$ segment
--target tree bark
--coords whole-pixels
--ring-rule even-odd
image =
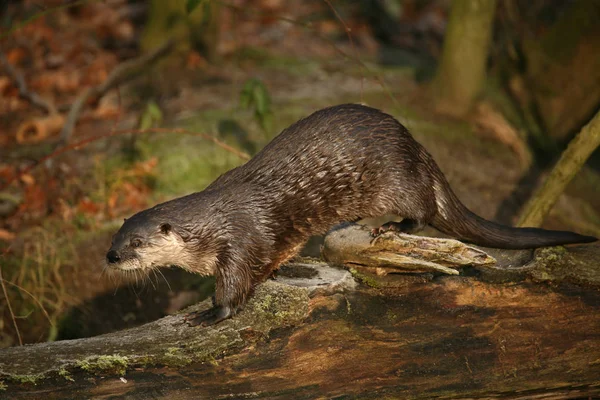
[[[496,0],[455,0],[453,3],[445,37],[442,57],[433,83],[433,87],[437,108],[442,112],[458,116],[466,114],[471,108],[481,91],[486,75],[486,64],[496,5]]]

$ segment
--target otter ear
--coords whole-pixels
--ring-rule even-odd
[[[161,233],[166,234],[168,234],[171,230],[172,228],[170,224],[168,223],[163,223],[160,225],[160,229]]]

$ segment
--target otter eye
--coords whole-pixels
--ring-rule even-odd
[[[170,224],[168,223],[162,223],[159,228],[162,233],[164,234],[168,234],[171,230],[172,228]]]
[[[142,243],[140,239],[135,239],[131,241],[130,245],[133,247],[140,247]]]

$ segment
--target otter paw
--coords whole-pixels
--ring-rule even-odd
[[[376,237],[386,232],[391,231],[398,232],[402,232],[400,228],[399,223],[393,222],[389,222],[379,226],[381,227],[371,229],[371,235],[372,237]]]
[[[188,314],[184,317],[184,321],[190,326],[206,326],[213,325],[223,320],[230,318],[232,315],[231,311],[229,307],[220,307],[216,306],[204,311],[198,312],[193,312]]]
[[[420,220],[404,218],[401,222],[397,222],[391,221],[384,224],[378,228],[371,229],[371,236],[376,237],[384,233],[389,231],[408,234],[412,234],[416,233],[420,231],[426,226],[425,222]]]

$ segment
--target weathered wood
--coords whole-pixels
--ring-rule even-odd
[[[457,274],[460,267],[471,267],[490,281],[503,281],[530,278],[543,281],[570,282],[600,287],[600,244],[544,248],[533,250],[517,250],[495,249],[465,244],[456,240],[409,235],[395,232],[388,232],[374,239],[370,235],[370,229],[357,224],[349,224],[335,229],[325,237],[322,254],[330,263],[352,267],[379,275],[385,275],[389,273],[430,272]]]
[[[561,273],[568,282],[573,280],[566,271],[574,268],[580,274],[587,268],[600,269],[600,245],[541,250],[504,259],[501,252],[493,255],[500,261],[494,268],[519,271],[519,282],[505,283],[490,282],[479,273],[490,266],[470,270],[469,276],[398,274],[357,276],[367,284],[354,289],[345,272],[314,263],[300,264],[295,278],[289,278],[287,268],[277,277],[306,287],[302,288],[270,282],[262,285],[245,311],[215,327],[191,328],[183,324],[181,313],[141,327],[93,338],[0,350],[0,372],[8,389],[0,394],[1,399],[53,399],[121,396],[129,399],[180,398],[238,399],[243,398],[296,399],[337,397],[368,399],[391,398],[529,398],[559,399],[600,396],[600,294],[598,290],[555,281],[550,285],[523,280],[523,271],[537,279],[558,278]],[[36,373],[42,374],[35,384],[16,382],[35,378]],[[324,268],[337,277],[332,279],[318,272]],[[500,267],[501,259],[514,265]],[[527,259],[532,260],[524,266],[514,266]],[[308,284],[299,275],[312,279]],[[329,280],[334,284],[318,284]]]
[[[435,238],[411,235],[389,231],[373,238],[369,228],[354,224],[350,224],[333,229],[325,238],[322,255],[330,263],[341,265],[357,265],[373,267],[378,275],[384,275],[390,272],[438,272],[453,275],[459,275],[457,268],[469,265],[474,266],[481,266],[495,264],[496,260],[481,250],[453,239]]]

